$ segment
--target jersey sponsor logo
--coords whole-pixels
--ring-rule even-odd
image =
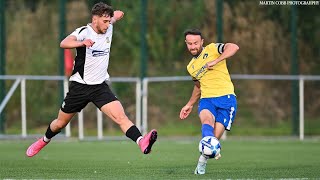
[[[95,57],[104,56],[109,54],[109,49],[106,50],[108,51],[103,51],[93,50],[92,52],[92,56]]]
[[[199,80],[206,74],[207,70],[206,66],[204,66],[206,65],[202,66],[200,70],[198,71],[194,77],[195,78],[198,80]]]

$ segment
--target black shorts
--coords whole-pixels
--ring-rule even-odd
[[[61,110],[66,113],[72,113],[79,112],[90,102],[94,103],[99,109],[104,105],[110,103],[110,102],[118,100],[114,94],[113,94],[108,85],[104,82],[101,84],[93,85],[89,85],[83,84],[73,81],[71,81],[69,85],[69,91],[66,96],[61,106]]]

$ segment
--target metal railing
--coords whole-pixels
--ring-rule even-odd
[[[172,77],[147,77],[143,79],[142,84],[140,78],[128,77],[117,77],[111,78],[111,82],[127,82],[136,84],[136,125],[141,131],[144,135],[148,129],[148,87],[149,83],[155,82],[186,81],[191,81],[191,77],[187,76],[174,76]],[[68,79],[63,76],[31,76],[9,75],[4,76],[0,74],[0,80],[15,80],[13,84],[4,99],[0,105],[0,115],[3,110],[13,94],[17,88],[21,83],[21,109],[22,137],[27,137],[26,100],[26,80],[47,80],[64,81],[64,94],[66,94],[68,90]],[[320,81],[320,76],[312,76],[300,75],[296,76],[290,75],[240,75],[236,74],[231,76],[235,81],[236,79],[253,80],[295,80],[299,81],[299,109],[300,113],[299,118],[299,139],[302,140],[304,139],[304,82],[309,80],[312,81]],[[102,112],[97,109],[97,136],[98,140],[103,138],[103,123]],[[78,119],[79,124],[78,126],[79,130],[78,137],[80,139],[84,139],[83,114],[82,110],[79,114]],[[70,124],[67,124],[65,136],[70,138],[71,132]],[[226,139],[226,134],[224,134],[223,138]]]
[[[235,80],[237,79],[252,80],[290,80],[290,81],[294,80],[298,80],[299,82],[299,109],[300,113],[299,118],[299,139],[302,140],[304,139],[304,81],[309,80],[316,81],[320,80],[320,76],[296,75],[298,76],[292,75],[241,75],[235,74],[230,77]],[[142,83],[143,87],[142,95],[142,126],[143,124],[142,130],[146,131],[148,127],[147,128],[148,122],[147,124],[148,116],[147,118],[148,106],[148,84],[152,82],[159,82],[180,81],[191,81],[191,77],[189,76],[176,76],[172,77],[150,77],[144,78]],[[226,134],[225,132],[222,138],[224,139],[226,138]]]
[[[42,76],[20,75],[0,75],[0,80],[15,80],[13,84],[1,103],[0,106],[0,115],[3,110],[12,96],[17,87],[21,84],[21,127],[22,131],[21,135],[23,139],[27,137],[27,124],[26,101],[26,80],[44,80],[63,81],[64,87],[64,96],[68,91],[68,81],[67,77],[63,76]],[[127,77],[115,77],[111,78],[111,82],[127,82],[136,84],[136,125],[138,129],[141,129],[141,81],[139,78]],[[102,112],[97,108],[97,138],[102,140],[103,136],[103,121]],[[78,132],[79,130],[78,137],[80,139],[84,139],[83,111],[81,111],[78,116]],[[66,126],[65,133],[65,137],[71,137],[71,130],[70,123]]]

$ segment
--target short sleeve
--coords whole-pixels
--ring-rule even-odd
[[[222,54],[223,53],[225,44],[221,43],[215,43],[215,45],[217,49],[219,54]]]
[[[87,27],[85,26],[78,28],[73,32],[69,35],[72,35],[76,37],[78,41],[82,41],[86,38],[87,32]]]

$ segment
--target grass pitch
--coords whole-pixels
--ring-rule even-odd
[[[84,141],[53,141],[37,155],[32,158],[25,157],[25,150],[33,142],[29,141],[0,141],[0,179],[131,179],[214,179],[310,179],[320,179],[320,142],[317,140],[307,140],[302,142],[297,140],[231,140],[221,141],[222,147],[222,158],[219,160],[209,160],[207,167],[207,173],[204,175],[194,175],[193,173],[199,156],[197,140],[178,141],[159,139],[155,144],[152,153],[148,155],[143,155],[138,148],[136,144],[131,141],[94,141],[90,142]]]

